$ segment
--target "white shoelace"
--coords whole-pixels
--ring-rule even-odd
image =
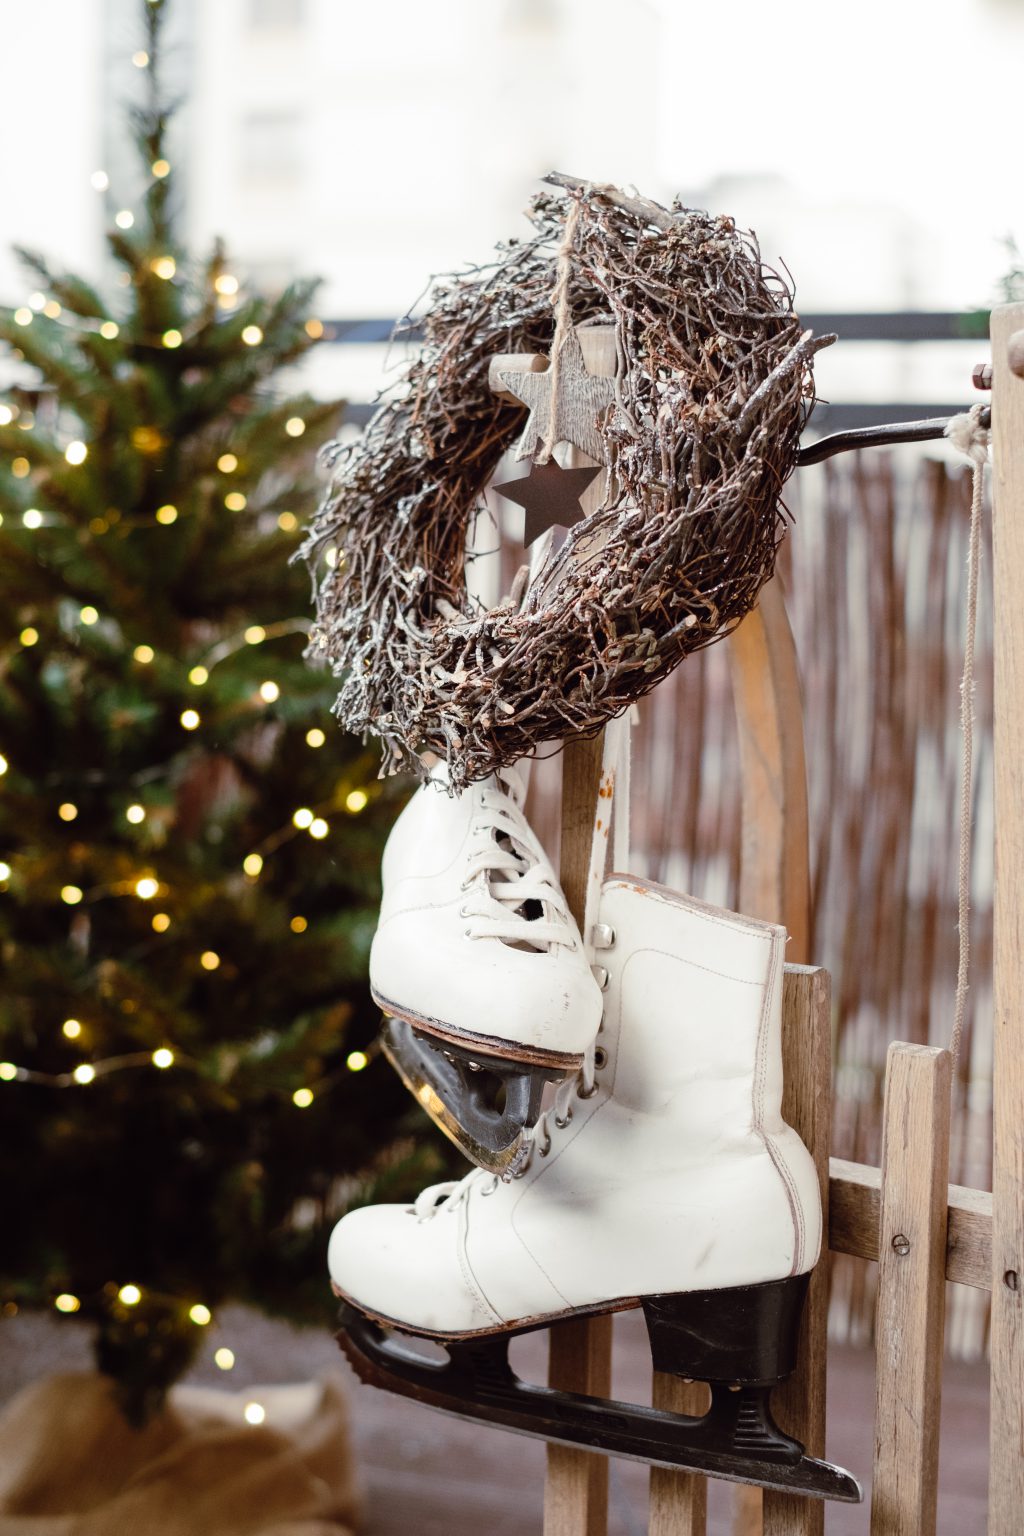
[[[574,947],[575,941],[564,895],[521,810],[527,788],[517,767],[504,768],[476,792],[480,794],[483,815],[477,817],[476,833],[462,881],[466,898],[460,914],[468,920],[467,937],[527,945],[539,951],[555,944]],[[541,915],[529,916],[529,903],[535,904]]]

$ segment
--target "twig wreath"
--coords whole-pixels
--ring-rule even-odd
[[[422,318],[423,345],[358,442],[325,450],[331,481],[300,552],[315,572],[317,611],[309,652],[343,681],[334,710],[350,730],[377,734],[386,749],[381,773],[422,768],[419,754],[428,750],[447,760],[453,791],[571,733],[592,734],[654,686],[688,653],[728,634],[751,608],[773,568],[786,517],[779,500],[813,399],[812,354],[835,338],[803,333],[788,282],[762,262],[755,236],[738,232],[730,219],[680,207],[670,209],[612,188],[552,177],[560,190],[540,193],[531,204],[532,239],[500,246],[494,264],[436,282]],[[523,427],[523,406],[494,392],[487,375],[496,354],[551,352],[552,400],[567,336],[576,326],[614,323],[617,366],[610,405],[597,424],[609,473],[605,504],[575,526],[534,583],[518,578],[511,596],[487,611],[465,590],[466,533],[499,460]],[[555,443],[544,440],[536,462],[545,461]],[[333,569],[320,563],[330,547],[337,552]]]

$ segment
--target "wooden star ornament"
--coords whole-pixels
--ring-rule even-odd
[[[526,476],[494,487],[501,495],[525,508],[524,547],[528,545],[554,525],[568,529],[585,517],[579,500],[595,477],[603,472],[602,466],[597,465],[574,469],[563,469],[552,459],[542,465],[534,463]]]
[[[606,462],[606,451],[598,424],[615,400],[615,382],[613,378],[591,374],[587,369],[576,328],[569,326],[560,345],[557,398],[552,399],[552,368],[537,372],[522,372],[505,369],[496,369],[495,382],[499,388],[529,406],[530,413],[517,449],[516,459],[535,457],[542,444],[552,448],[559,442],[568,442],[599,463]]]

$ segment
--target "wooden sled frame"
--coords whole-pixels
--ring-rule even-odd
[[[831,1086],[830,984],[827,972],[799,962],[787,965],[784,998],[785,1117],[800,1133],[819,1166],[829,1250],[877,1261],[875,1439],[870,1496],[871,1536],[935,1536],[946,1279],[991,1290],[991,1411],[988,1536],[1018,1536],[1024,1515],[1024,802],[1024,379],[1011,372],[1007,343],[1024,328],[1024,303],[993,311],[993,462],[995,793],[993,1192],[948,1185],[951,1061],[947,1050],[894,1042],[887,1055],[881,1168],[830,1158]],[[781,590],[774,581],[729,643],[742,759],[743,807],[741,910],[788,926],[790,961],[808,960],[809,870],[805,758],[797,659]],[[824,1455],[828,1285],[827,1251],[812,1277],[796,1373],[774,1397],[779,1423],[814,1455]],[[603,1536],[607,1528],[607,1459],[593,1453],[549,1445],[544,1536]],[[575,915],[581,917],[601,751],[599,741],[578,741],[565,748],[562,811],[562,882]],[[550,1384],[603,1396],[610,1395],[611,1318],[562,1323],[551,1330]],[[697,1475],[651,1469],[648,1536],[705,1536],[707,1482]],[[818,1501],[767,1491],[762,1499],[764,1536],[822,1536],[826,1507]],[[656,1375],[654,1405],[690,1413],[703,1410],[705,1387]],[[757,1529],[757,1514],[748,1507],[748,1529]]]

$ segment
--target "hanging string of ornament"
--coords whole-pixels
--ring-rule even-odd
[[[653,202],[609,188],[552,176],[556,188],[531,203],[532,238],[500,247],[493,264],[437,282],[421,319],[423,344],[358,441],[324,450],[331,480],[300,552],[314,571],[317,613],[308,655],[329,665],[342,683],[335,711],[349,730],[378,735],[384,747],[382,774],[420,765],[425,750],[447,759],[453,791],[572,733],[592,734],[656,684],[687,654],[729,633],[751,608],[772,571],[786,516],[780,500],[813,399],[812,355],[833,340],[803,331],[787,280],[763,263],[756,240],[725,217]],[[466,533],[502,456],[523,430],[525,405],[489,383],[491,361],[508,353],[551,355],[547,374],[534,372],[523,448],[544,462],[571,420],[584,420],[572,441],[606,466],[604,504],[576,523],[537,581],[517,580],[509,597],[488,611],[466,592]],[[617,370],[614,379],[590,377],[581,366],[579,327],[614,325]],[[595,420],[564,408],[571,374]]]

